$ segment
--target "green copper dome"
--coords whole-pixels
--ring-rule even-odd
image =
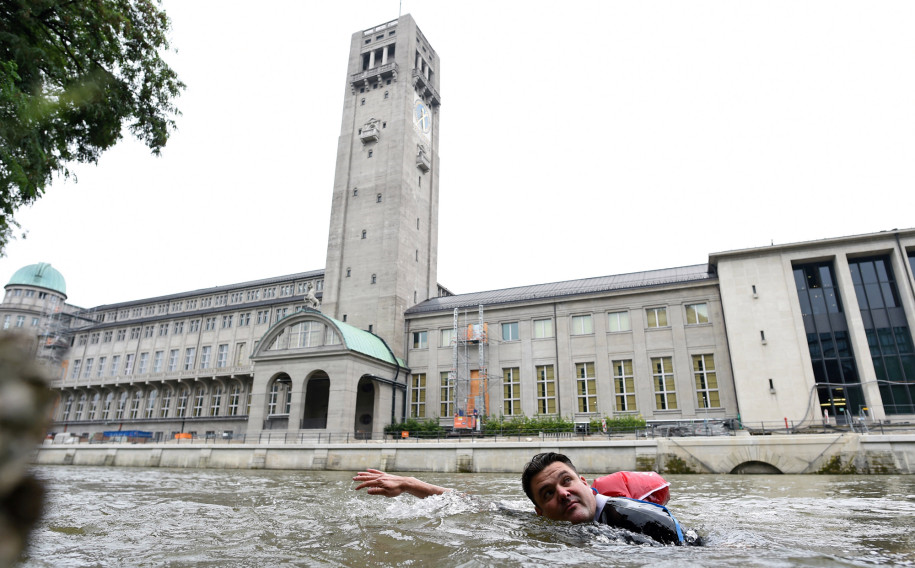
[[[40,287],[59,293],[66,297],[66,285],[63,275],[48,263],[40,263],[26,266],[15,272],[7,285],[22,285]]]

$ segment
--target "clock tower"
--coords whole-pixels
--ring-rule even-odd
[[[324,314],[381,336],[399,358],[405,356],[404,310],[437,294],[438,153],[440,108],[439,81],[440,59],[409,15],[352,35],[346,78],[341,132],[339,136],[322,305]]]

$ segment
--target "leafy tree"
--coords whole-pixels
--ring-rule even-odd
[[[100,154],[121,139],[124,125],[157,156],[175,127],[174,117],[180,114],[173,102],[185,86],[159,54],[169,49],[167,34],[171,23],[157,0],[0,0],[0,256],[18,224],[11,218],[15,211],[40,197],[55,175],[69,177],[69,162],[97,163]]]

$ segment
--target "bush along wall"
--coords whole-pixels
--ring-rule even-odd
[[[404,431],[408,432],[410,437],[425,438],[432,438],[444,436],[446,434],[446,430],[438,424],[438,418],[432,418],[421,420],[414,418],[409,418],[402,422],[388,425],[384,429],[385,434],[391,434],[400,437]]]

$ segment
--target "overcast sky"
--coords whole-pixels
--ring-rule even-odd
[[[915,2],[685,1],[450,2],[441,0],[403,0],[403,13],[411,13],[441,59],[439,282],[458,293],[702,263],[714,252],[915,226]],[[29,237],[12,242],[0,264],[3,284],[20,266],[48,261],[65,275],[70,303],[87,307],[324,268],[332,188],[351,33],[397,18],[398,0],[316,2],[168,0],[163,4],[173,23],[171,63],[188,87],[178,103],[183,115],[161,158],[127,137],[94,165],[74,167],[79,182],[57,181],[37,204],[16,215]]]

